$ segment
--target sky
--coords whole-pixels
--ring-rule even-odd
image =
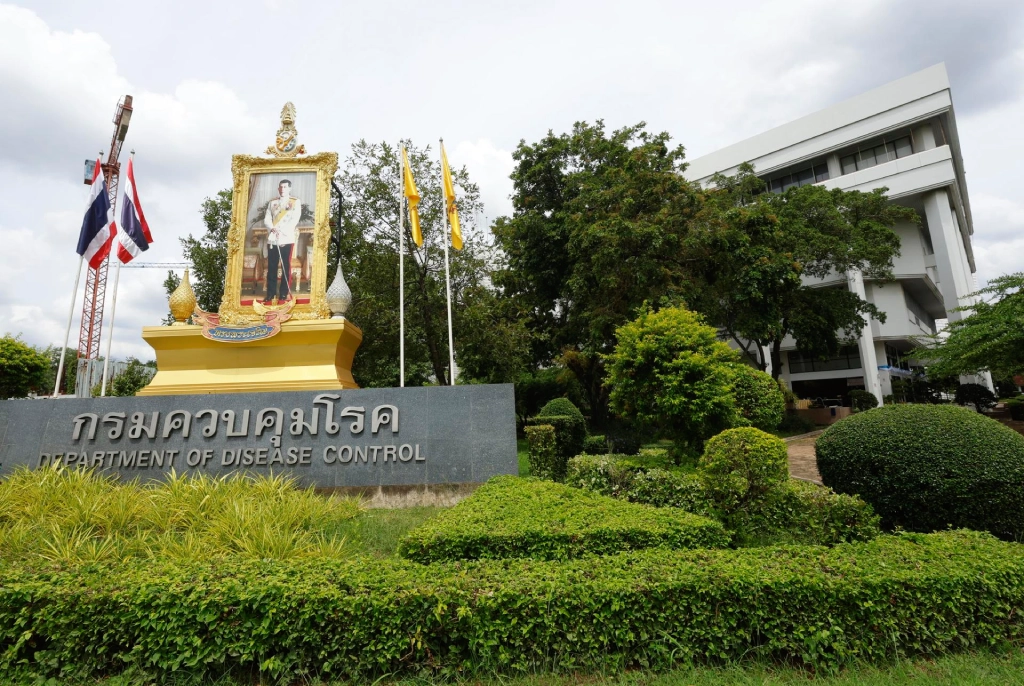
[[[273,141],[283,103],[296,105],[298,136],[309,152],[336,151],[343,157],[358,140],[435,144],[443,135],[452,165],[465,166],[480,188],[487,219],[510,213],[512,154],[518,143],[569,130],[574,122],[602,119],[610,129],[645,121],[651,131],[668,131],[692,159],[942,61],[949,73],[975,227],[974,246],[980,284],[1002,273],[1024,271],[1024,128],[1024,2],[961,0],[715,2],[574,0],[371,2],[308,0],[92,2],[42,0],[0,6],[0,127],[8,143],[0,147],[0,178],[4,179],[0,216],[0,332],[17,334],[34,346],[59,345],[64,337],[78,257],[75,250],[88,190],[82,181],[84,160],[108,149],[116,104],[126,93],[134,97],[134,112],[121,161],[135,149],[135,180],[155,241],[141,262],[182,262],[180,237],[204,232],[199,211],[203,199],[231,185],[231,154],[259,154]],[[167,311],[163,269],[122,269],[110,356],[154,358],[141,336],[142,326],[158,325]],[[77,347],[84,274],[75,303],[70,347]]]

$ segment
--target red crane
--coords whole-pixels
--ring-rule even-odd
[[[97,268],[88,270],[81,320],[80,336],[77,350],[78,358],[97,359],[99,355],[107,279],[108,257]],[[127,95],[118,103],[113,120],[115,125],[107,161],[101,165],[107,186],[111,207],[116,209],[116,205],[120,165],[118,159],[128,128],[133,111],[131,95]]]

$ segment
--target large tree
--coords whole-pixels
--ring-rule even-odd
[[[892,279],[893,258],[899,254],[899,239],[892,227],[899,221],[916,221],[914,210],[889,203],[883,188],[867,193],[809,185],[779,193],[764,193],[764,183],[749,165],[743,165],[734,177],[716,176],[703,195],[701,211],[691,225],[686,251],[697,284],[690,297],[690,304],[723,329],[756,366],[766,370],[770,358],[773,375],[777,378],[781,370],[781,344],[787,335],[793,336],[800,351],[822,359],[836,354],[843,343],[858,336],[868,316],[884,322],[885,314],[846,287],[845,277],[840,287],[818,287],[814,283],[858,269],[867,279]]]
[[[49,372],[50,366],[50,356],[21,341],[19,337],[6,334],[0,338],[0,398],[19,398],[27,396],[30,391],[48,393],[47,384],[51,390],[54,378]]]
[[[1005,380],[1024,374],[1024,271],[994,278],[988,286],[975,294],[981,299],[972,307],[960,309],[970,314],[957,321],[951,321],[944,331],[925,341],[929,347],[917,353],[928,365],[928,377],[972,374],[988,369],[996,379]]]
[[[340,253],[343,272],[353,294],[353,303],[347,317],[363,329],[364,337],[353,364],[353,375],[363,387],[386,387],[399,385],[399,182],[398,151],[393,145],[356,142],[335,180],[344,198],[340,212],[336,193],[332,193],[332,223],[334,231],[328,252],[328,284],[334,277]],[[452,169],[464,240],[463,251],[449,249],[456,365],[466,381],[512,382],[524,368],[529,336],[511,304],[499,298],[490,278],[493,249],[484,240],[475,220],[481,209],[478,189],[464,168]],[[412,171],[421,197],[419,210],[424,246],[413,245],[410,224],[406,219],[405,303],[406,385],[449,382],[447,314],[444,271],[444,236],[439,164],[430,148],[420,149],[406,142]],[[215,312],[222,298],[227,232],[230,225],[231,191],[225,190],[203,202],[202,213],[207,230],[203,237],[182,239],[185,256],[194,266],[194,287],[201,307]],[[164,288],[172,291],[179,281],[170,274]]]
[[[602,121],[576,123],[570,133],[556,135],[552,132],[535,144],[520,143],[515,153],[513,215],[496,220],[493,230],[506,261],[494,280],[527,318],[533,335],[532,362],[540,367],[559,360],[576,375],[588,397],[591,413],[598,424],[603,420],[608,400],[602,356],[614,347],[614,330],[630,319],[643,302],[680,297],[689,278],[683,252],[688,222],[696,208],[697,190],[682,177],[684,148],[670,146],[668,133],[649,134],[643,123],[608,132]]]

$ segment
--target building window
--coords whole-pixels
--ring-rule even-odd
[[[912,144],[910,136],[904,136],[890,141],[883,141],[873,145],[860,147],[856,152],[840,157],[841,170],[844,175],[885,163],[913,154]]]
[[[824,360],[804,355],[797,351],[790,352],[788,356],[790,373],[799,373],[832,371],[852,369],[858,369],[862,368],[858,346],[850,345],[841,348],[837,356]]]
[[[828,167],[826,163],[822,162],[817,164],[773,178],[767,182],[769,190],[776,193],[781,193],[793,187],[797,187],[821,182],[829,179]]]
[[[910,369],[909,361],[903,357],[898,349],[891,345],[885,344],[886,364],[891,368],[909,371]]]

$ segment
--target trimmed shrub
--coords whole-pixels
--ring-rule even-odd
[[[792,479],[771,490],[753,507],[733,513],[725,522],[728,529],[734,533],[734,544],[741,546],[773,545],[781,543],[807,545],[835,545],[840,543],[869,540],[880,534],[880,519],[869,505],[856,496],[837,494],[829,488],[807,482]]]
[[[676,442],[681,453],[699,455],[705,440],[733,424],[736,417],[736,405],[733,395],[733,368],[739,360],[738,354],[717,338],[717,329],[704,323],[700,316],[682,307],[667,307],[654,312],[645,306],[636,319],[616,329],[617,344],[613,352],[605,356],[610,404],[613,410],[643,427],[653,427]]]
[[[623,496],[627,493],[635,476],[648,470],[670,468],[672,463],[667,450],[654,448],[642,450],[637,456],[610,454],[597,456],[589,455],[580,455],[569,460],[565,482],[569,485],[616,497]]]
[[[677,548],[718,547],[728,544],[729,538],[719,522],[681,511],[637,505],[561,484],[509,476],[494,477],[465,500],[408,534],[399,544],[399,555],[423,563],[447,560],[497,558],[569,559],[589,555],[602,555],[653,547]]]
[[[540,417],[553,416],[574,416],[585,421],[585,418],[581,411],[569,399],[562,397],[551,399],[548,403],[547,402],[536,416]]]
[[[635,473],[624,493],[624,497],[632,502],[650,505],[657,507],[673,507],[704,516],[713,517],[718,516],[714,502],[698,474],[676,470],[652,469],[648,471]]]
[[[555,428],[548,424],[524,427],[528,443],[528,458],[530,469],[530,474],[539,478],[558,480],[564,477],[564,462],[559,457],[556,450],[556,439]]]
[[[994,393],[985,386],[977,383],[960,384],[956,389],[955,398],[955,403],[962,406],[971,405],[977,408],[979,412],[987,410],[995,406],[997,399]]]
[[[1024,400],[1018,399],[1010,399],[1005,403],[1010,415],[1011,420],[1018,421],[1024,421]]]
[[[848,397],[851,403],[851,407],[854,412],[859,412],[873,409],[879,405],[877,397],[873,394],[867,391],[866,390],[853,390],[848,393]]]
[[[768,374],[743,364],[734,365],[733,392],[738,412],[736,426],[751,426],[766,431],[776,430],[781,422],[785,408],[785,397],[777,382]]]
[[[858,494],[878,512],[885,526],[920,531],[942,530],[948,526],[986,530],[1004,538],[1024,537],[1024,437],[998,422],[958,406],[893,405],[847,418],[830,427],[816,442],[817,464],[824,483],[841,493]]]
[[[583,448],[583,453],[591,455],[601,455],[609,453],[606,440],[604,435],[592,435],[585,438]]]
[[[699,473],[710,495],[724,513],[729,513],[759,499],[770,490],[788,479],[788,456],[785,441],[752,427],[728,429],[709,440],[699,464]]]
[[[858,661],[882,661],[955,650],[977,650],[1024,638],[1024,559],[1018,547],[973,531],[882,536],[870,542],[836,546],[687,551],[653,550],[560,562],[511,560],[425,565],[399,560],[197,562],[185,565],[138,563],[35,570],[0,568],[0,668],[29,665],[44,676],[108,677],[128,668],[145,671],[155,683],[194,674],[214,682],[230,674],[261,674],[260,681],[292,683],[310,679],[368,681],[383,676],[534,674],[547,670],[612,672],[631,668],[666,669],[678,664],[758,659],[830,669]]]
[[[555,462],[550,476],[544,476],[560,482],[564,478],[566,461],[571,457],[581,453],[585,436],[585,423],[572,416],[549,416],[547,417],[537,417],[527,420],[527,427],[547,425],[552,427],[554,434],[554,458]]]

